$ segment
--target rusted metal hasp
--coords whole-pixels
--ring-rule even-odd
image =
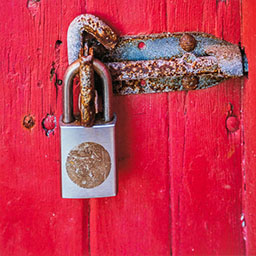
[[[118,37],[116,33],[107,25],[97,17],[89,14],[85,15],[81,15],[74,19],[71,26],[70,25],[68,33],[69,37],[68,44],[68,48],[73,50],[69,50],[69,57],[76,61],[77,57],[76,49],[80,49],[79,55],[80,67],[79,71],[80,85],[80,99],[79,103],[80,111],[80,120],[82,125],[88,127],[93,126],[95,118],[95,104],[97,107],[97,102],[95,99],[96,94],[94,84],[94,73],[93,66],[94,50],[91,41],[94,40],[94,42],[100,42],[106,49],[110,50],[114,48],[117,43]]]
[[[81,47],[83,43],[83,33],[85,32],[93,36],[100,43],[107,49],[109,50],[113,49],[116,45],[118,41],[118,37],[110,27],[97,17],[93,15],[89,14],[82,14],[84,15],[77,16],[71,23],[68,29],[67,41],[68,45],[68,54],[69,64],[73,63],[78,57]]]
[[[98,40],[94,34],[94,36],[97,40],[91,41],[95,50],[95,57],[99,59],[108,66],[112,76],[114,92],[121,95],[143,93],[165,92],[181,90],[191,90],[209,88],[229,78],[240,77],[248,70],[246,56],[242,54],[238,45],[235,45],[208,34],[196,32],[174,33],[166,33],[143,36],[126,36],[118,38],[106,28],[106,32],[102,35],[112,34],[112,42],[111,47],[106,47],[102,39]],[[78,17],[71,23],[68,33],[68,49],[69,63],[77,60],[81,44],[73,41],[81,37],[81,32],[85,22],[88,26],[88,18],[95,20],[91,23],[97,24],[97,17],[93,18],[95,16],[85,14]],[[97,30],[103,25],[98,24]],[[111,36],[106,37],[111,41]],[[104,30],[105,23],[101,30]],[[104,47],[99,44],[100,42]]]

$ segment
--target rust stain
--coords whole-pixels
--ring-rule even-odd
[[[79,20],[77,22],[81,24],[81,33],[84,31],[92,35],[105,47],[110,50],[114,48],[118,41],[118,37],[117,35],[112,29],[96,16],[90,14],[86,14],[86,15],[81,16]]]
[[[187,33],[186,33],[180,38],[179,42],[182,49],[188,52],[192,51],[196,47],[196,43],[197,43],[195,38],[191,35]]]
[[[110,172],[111,166],[111,159],[109,154],[105,148],[99,144],[91,142],[84,142],[71,150],[68,155],[66,162],[66,168],[68,175],[73,182],[79,186],[85,188],[93,188],[98,186],[104,182],[107,178]]]
[[[108,66],[114,82],[114,92],[121,95],[130,94],[144,93],[165,92],[179,90],[194,90],[206,88],[213,86],[229,78],[238,77],[243,76],[243,64],[241,60],[242,56],[238,46],[219,39],[212,35],[198,32],[166,33],[146,35],[118,37],[113,30],[97,17],[87,14],[78,17],[72,22],[68,36],[68,40],[70,44],[69,55],[69,61],[70,63],[76,60],[79,53],[79,44],[73,44],[73,38],[82,38],[82,46],[85,42],[89,47],[94,49],[94,57],[97,58]],[[164,84],[168,78],[168,85]]]
[[[199,82],[199,79],[195,76],[185,76],[184,78],[183,76],[182,82],[183,88],[187,90],[192,90],[196,89],[197,86]]]
[[[222,74],[221,70],[218,68],[218,64],[217,60],[213,57],[209,56],[205,57],[196,57],[194,54],[188,53],[181,58],[177,58],[168,60],[159,59],[157,60],[135,61],[111,62],[107,64],[114,80],[135,80],[166,77],[181,75],[197,75],[209,73],[216,74]]]
[[[80,102],[79,107],[80,105],[81,123],[84,127],[85,126],[89,127],[93,125],[95,118],[95,94],[94,81],[93,58],[93,52],[91,48],[89,54],[90,55],[86,56],[81,55],[79,59],[80,61],[79,78],[80,76]]]
[[[232,157],[235,152],[235,147],[233,144],[227,154],[227,159],[230,159]]]
[[[172,76],[172,77],[152,79],[135,80],[113,81],[113,90],[115,94],[120,95],[136,94],[147,93],[155,93],[175,91],[184,90],[184,88],[182,84],[182,80],[185,76]],[[199,82],[197,86],[194,90],[208,88],[217,84],[225,80],[220,74],[220,76],[212,74],[202,74],[197,76]]]
[[[35,119],[32,115],[28,114],[30,115],[26,115],[23,120],[23,126],[27,129],[29,130],[33,128],[35,124]]]

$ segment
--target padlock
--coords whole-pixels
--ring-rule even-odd
[[[62,198],[87,198],[108,197],[116,195],[116,172],[115,139],[115,131],[116,117],[112,112],[112,83],[111,76],[106,66],[98,60],[94,58],[93,63],[93,68],[102,79],[104,88],[103,90],[104,96],[104,122],[100,122],[90,127],[85,127],[80,125],[79,120],[75,120],[73,116],[73,79],[79,70],[79,60],[73,62],[68,68],[64,76],[63,101],[63,114],[60,121],[61,139],[61,158]]]

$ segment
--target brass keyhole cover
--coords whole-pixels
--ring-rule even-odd
[[[85,142],[78,145],[71,150],[68,155],[66,162],[66,169],[69,177],[74,183],[83,188],[87,188],[88,189],[96,187],[103,183],[107,178],[110,172],[111,166],[111,159],[109,154],[105,148],[101,145],[93,142]]]

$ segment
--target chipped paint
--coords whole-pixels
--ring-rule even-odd
[[[53,115],[49,114],[48,113],[44,119],[43,119],[42,123],[42,127],[44,130],[45,131],[45,135],[48,136],[53,133],[54,135],[54,131],[57,125],[56,117]]]

